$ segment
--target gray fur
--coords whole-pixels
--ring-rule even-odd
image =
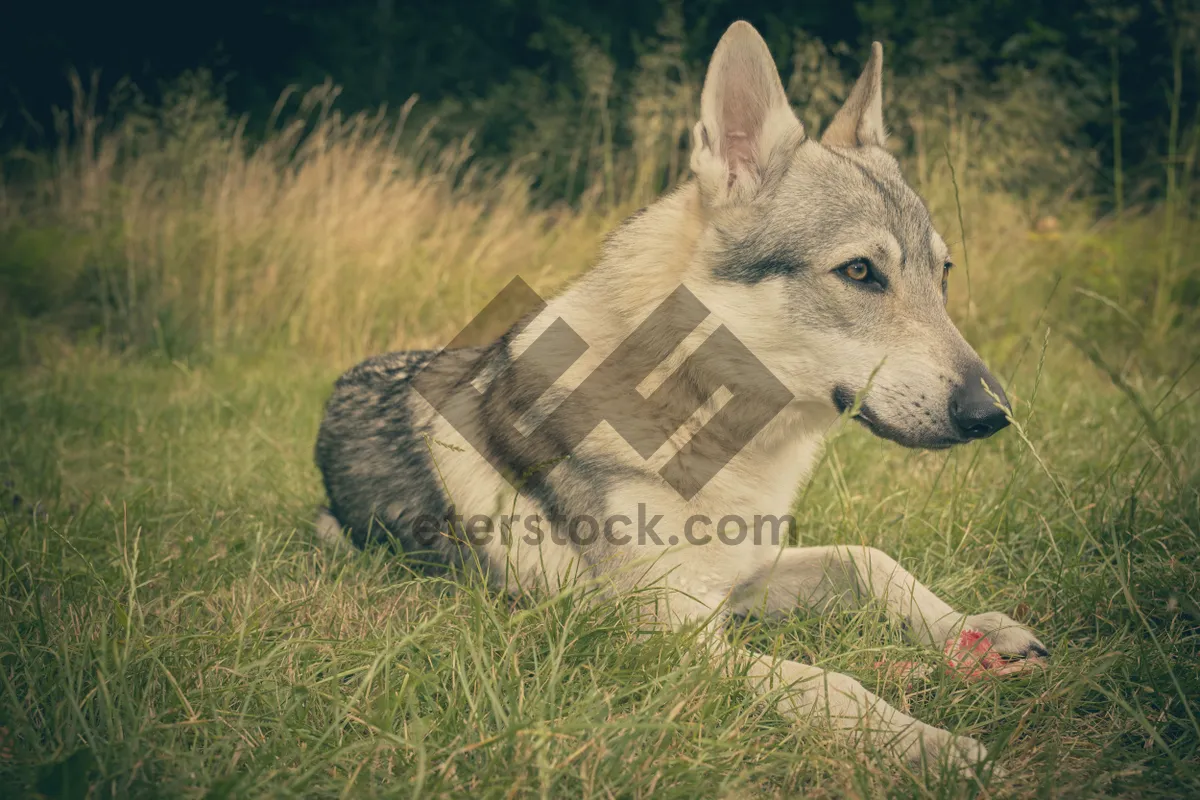
[[[335,384],[316,443],[316,460],[324,480],[330,512],[358,547],[395,540],[403,550],[416,553],[431,552],[442,564],[456,560],[457,553],[440,536],[431,542],[423,539],[418,529],[425,515],[442,521],[452,514],[452,507],[436,476],[425,437],[429,431],[415,424],[409,405],[412,377],[434,356],[430,350],[386,354],[367,360],[345,373]]]

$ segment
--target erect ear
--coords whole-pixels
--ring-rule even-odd
[[[822,136],[822,144],[843,147],[878,146],[883,148],[886,144],[886,131],[884,127],[882,111],[882,66],[883,52],[880,42],[873,42],[871,49],[871,54],[863,71],[842,107],[837,113]]]
[[[718,44],[708,68],[701,99],[701,119],[694,128],[691,164],[707,200],[716,202],[749,197],[760,187],[764,171],[774,155],[803,139],[803,127],[791,110],[778,73],[765,41],[749,23],[740,20],[731,25]]]

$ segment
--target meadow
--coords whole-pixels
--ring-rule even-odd
[[[1004,770],[973,783],[855,753],[818,727],[794,726],[689,647],[689,633],[642,635],[624,607],[581,603],[576,593],[509,600],[474,581],[424,576],[398,554],[330,549],[314,537],[313,515],[323,496],[311,452],[324,401],[338,372],[371,352],[444,343],[515,274],[548,293],[588,267],[608,229],[684,174],[679,142],[695,105],[695,85],[642,94],[633,147],[617,148],[601,114],[565,162],[581,190],[568,201],[549,201],[524,159],[502,167],[473,160],[470,139],[443,142],[403,110],[343,116],[331,85],[284,97],[268,129],[251,134],[200,78],[181,84],[158,105],[106,115],[81,83],[55,151],[13,155],[0,190],[0,531],[0,790],[8,797],[930,797],[1177,797],[1200,794],[1200,369],[1200,274],[1190,181],[1195,139],[1178,136],[1169,193],[1113,212],[1044,165],[1086,166],[1023,128],[1038,108],[1016,94],[1007,101],[1025,111],[1006,129],[954,104],[898,103],[897,153],[956,254],[950,314],[1008,388],[1015,424],[996,438],[942,453],[909,452],[847,426],[832,438],[814,481],[797,495],[798,544],[859,543],[882,548],[963,611],[1002,610],[1035,627],[1054,654],[1047,670],[972,684],[945,670],[900,680],[877,663],[938,658],[906,645],[877,610],[741,625],[732,637],[851,675],[920,719],[984,741]],[[1005,182],[1017,170],[1042,170],[1048,181]]]

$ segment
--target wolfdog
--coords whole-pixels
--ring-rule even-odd
[[[495,587],[514,593],[534,587],[559,591],[584,581],[608,598],[630,597],[651,625],[700,627],[700,641],[792,719],[814,718],[861,745],[871,742],[907,760],[935,758],[968,769],[989,758],[984,745],[908,717],[845,675],[732,648],[722,628],[734,615],[819,611],[877,601],[914,641],[940,650],[968,640],[991,649],[978,663],[999,672],[1040,663],[1049,653],[1032,632],[1002,613],[960,614],[879,549],[861,546],[789,547],[790,509],[833,424],[850,417],[878,436],[911,448],[939,449],[987,437],[1006,427],[1011,416],[1003,390],[946,314],[949,249],[887,149],[882,104],[882,47],[875,43],[861,76],[819,140],[810,137],[791,109],[767,45],[751,25],[737,21],[722,37],[708,67],[692,141],[691,178],[623,223],[607,240],[597,265],[556,297],[521,317],[493,341],[455,350],[398,352],[370,359],[341,376],[329,401],[315,451],[330,503],[317,524],[324,536],[348,534],[354,545],[388,541],[407,551],[425,550],[447,568],[476,563]]]

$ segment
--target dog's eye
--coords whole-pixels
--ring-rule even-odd
[[[945,279],[950,271],[954,266],[953,262],[947,260],[943,265],[943,278]]]
[[[868,259],[856,259],[839,267],[836,271],[845,278],[853,282],[874,288],[882,288],[883,284]]]
[[[870,269],[868,265],[865,261],[855,261],[845,267],[845,274],[852,279],[856,281],[866,281],[870,276]]]

